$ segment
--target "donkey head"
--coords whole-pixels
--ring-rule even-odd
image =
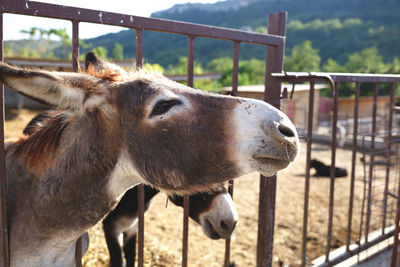
[[[113,138],[120,138],[115,142],[120,156],[109,178],[115,184],[114,189],[122,191],[139,182],[144,182],[164,190],[177,193],[191,193],[208,189],[213,185],[253,171],[257,171],[268,176],[288,166],[297,156],[299,143],[295,128],[286,115],[265,102],[249,99],[223,96],[193,89],[165,78],[161,74],[138,71],[129,77],[123,70],[100,59],[91,52],[86,58],[87,73],[67,73],[25,70],[2,63],[0,67],[0,79],[7,85],[21,93],[52,105],[56,108],[70,111],[69,120],[80,121],[91,112],[97,112],[102,115],[96,117],[97,122],[113,132]]]

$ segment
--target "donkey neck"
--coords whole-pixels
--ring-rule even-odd
[[[62,247],[68,250],[78,237],[104,217],[116,204],[118,199],[117,190],[110,192],[109,186],[110,178],[121,160],[122,144],[122,138],[118,135],[119,129],[118,121],[103,123],[98,123],[105,120],[101,111],[97,111],[69,123],[64,129],[57,148],[54,159],[49,168],[38,174],[32,173],[22,166],[20,159],[11,146],[7,153],[8,210],[11,236],[11,253],[13,257],[13,248],[20,251],[21,246],[26,247],[25,254],[41,255],[47,245],[63,243]],[[118,190],[122,192],[136,184],[135,180],[131,179],[130,184],[126,182],[121,186],[127,187]],[[64,240],[69,240],[66,244]]]

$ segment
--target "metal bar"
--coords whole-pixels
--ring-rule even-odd
[[[72,21],[72,68],[74,72],[75,72],[79,71],[80,67],[79,60],[79,22],[77,21]]]
[[[182,267],[187,267],[188,265],[188,230],[189,226],[188,223],[190,204],[190,200],[188,196],[186,194],[184,197],[184,206],[183,225],[183,229],[182,248]]]
[[[143,267],[144,263],[144,216],[145,208],[144,189],[144,185],[139,185],[138,188],[138,267]],[[141,68],[143,60],[143,48],[142,31],[138,29],[136,32],[136,67]]]
[[[392,267],[396,267],[397,263],[397,259],[399,242],[399,238],[400,226],[399,227],[400,219],[400,198],[398,198],[397,203],[397,208],[395,224],[395,229],[394,240],[392,256],[391,265]],[[399,192],[400,194],[400,189]]]
[[[354,115],[353,132],[352,155],[351,179],[350,184],[350,195],[349,204],[347,234],[346,247],[346,251],[349,251],[349,248],[351,239],[352,219],[353,211],[354,193],[355,177],[356,163],[357,147],[358,125],[359,107],[360,87],[360,83],[356,82],[355,85],[355,96]]]
[[[272,265],[272,259],[275,211],[276,191],[276,175],[267,178],[262,176],[260,178],[259,209],[258,216],[259,216],[258,225],[257,252],[257,267],[264,267]],[[284,41],[281,46],[275,47],[268,47],[267,52],[267,59],[265,81],[265,87],[264,100],[276,107],[280,109],[280,95],[281,81],[271,76],[271,73],[280,72],[283,70],[284,46]],[[268,33],[285,36],[286,32],[286,23],[287,13],[283,12],[269,14],[268,27]]]
[[[339,263],[340,263],[361,252],[366,250],[371,247],[391,237],[394,235],[395,230],[391,230],[391,231],[383,235],[381,235],[375,239],[371,241],[364,243],[355,249],[353,250],[347,251],[344,253],[334,258],[328,262],[326,262],[318,266],[319,267],[323,267],[334,266]]]
[[[389,190],[389,183],[390,171],[391,151],[392,135],[391,130],[392,132],[393,114],[392,108],[394,105],[394,99],[395,83],[391,83],[390,94],[389,112],[388,125],[388,137],[386,141],[387,142],[386,161],[386,171],[385,184],[385,188],[383,198],[383,209],[382,230],[382,234],[384,233],[384,229],[386,224],[387,202],[387,197],[388,197],[387,193]]]
[[[188,226],[189,211],[190,205],[188,196],[184,196],[184,206],[183,227],[182,250],[182,267],[187,267],[188,263],[188,232],[189,224]],[[190,35],[189,37],[188,35],[188,54],[187,77],[187,84],[189,87],[193,87],[193,80],[194,72],[193,74],[194,60],[194,42],[195,36]]]
[[[334,100],[333,109],[332,134],[331,153],[330,186],[329,207],[328,227],[327,240],[327,244],[325,253],[326,261],[329,261],[329,257],[331,246],[332,230],[333,216],[334,196],[335,174],[336,147],[337,118],[338,116],[338,83],[335,83],[333,94],[333,98]]]
[[[1,201],[0,205],[1,213],[1,221],[0,219],[1,227],[1,234],[0,232],[1,240],[0,265],[7,267],[10,265],[9,258],[9,248],[7,218],[6,192],[6,175],[5,160],[4,137],[4,123],[5,119],[4,104],[4,86],[5,85],[1,84],[0,89],[0,118],[2,122],[0,129],[0,195]],[[0,60],[4,62],[3,29],[3,13],[0,13]]]
[[[233,96],[237,96],[238,94],[238,82],[239,64],[239,57],[240,43],[238,42],[234,42],[233,57],[233,62],[232,81],[232,94]]]
[[[142,30],[140,29],[136,29],[136,66],[137,68],[141,68],[143,63],[143,47]]]
[[[193,80],[194,72],[193,74],[194,62],[194,41],[195,37],[191,35],[189,36],[188,37],[188,57],[187,76],[187,84],[189,87],[193,87]]]
[[[368,242],[368,235],[370,226],[371,208],[372,183],[373,177],[373,165],[372,163],[369,167],[368,192],[366,222],[366,229],[365,234],[366,238],[366,242]],[[373,118],[372,125],[372,131],[373,135],[371,137],[371,151],[374,151],[375,147],[375,143],[376,123],[377,107],[378,87],[378,83],[374,83],[373,103],[372,118]],[[371,162],[373,162],[375,157],[373,153],[370,157],[371,157]]]
[[[370,74],[348,73],[331,73],[311,72],[315,76],[325,76],[329,75],[335,83],[336,82],[340,83],[347,82],[372,83],[383,83],[400,82],[400,74]],[[274,73],[273,76],[276,77],[299,77],[298,82],[309,81],[307,78],[311,74],[308,72],[284,72],[279,73]]]
[[[276,46],[282,46],[284,42],[284,37],[275,35],[255,33],[218,27],[169,20],[152,18],[148,18],[102,11],[58,5],[29,1],[2,0],[1,12],[36,16],[60,19],[69,20],[76,20],[81,22],[85,22],[119,26],[146,30],[166,32],[187,35],[192,35],[209,38],[227,40],[238,41],[256,44]]]
[[[225,245],[225,252],[224,263],[224,267],[230,267],[230,249],[231,241],[230,237],[226,240]],[[233,198],[234,180],[230,180],[228,184],[228,191],[232,198],[233,200]]]
[[[307,152],[306,156],[305,185],[304,199],[303,222],[302,242],[301,259],[301,266],[306,266],[306,257],[307,243],[308,221],[308,211],[309,201],[310,179],[310,166],[311,156],[312,140],[313,120],[314,106],[314,102],[315,82],[310,82],[309,105],[308,112],[307,137]]]
[[[79,63],[79,25],[77,21],[72,21],[72,69],[74,72],[78,72],[80,68]],[[76,242],[75,259],[76,267],[82,267],[82,242],[83,242],[81,237],[79,237]]]
[[[232,81],[232,96],[237,96],[238,94],[238,75],[239,55],[240,43],[238,42],[234,42],[233,53],[233,60]],[[230,247],[231,241],[230,236],[227,240],[226,238],[225,247],[224,267],[229,267],[230,265]],[[233,193],[234,181],[230,180],[228,186],[229,184],[228,191],[233,199]]]

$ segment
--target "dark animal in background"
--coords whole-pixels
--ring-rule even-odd
[[[331,176],[330,172],[331,166],[327,165],[320,161],[315,159],[312,159],[310,163],[310,168],[314,168],[316,170],[316,174],[314,175],[319,176],[329,177]],[[348,175],[347,171],[345,168],[335,167],[335,177],[344,177]]]

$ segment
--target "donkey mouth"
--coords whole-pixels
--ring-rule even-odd
[[[203,222],[202,227],[204,234],[210,238],[211,239],[216,240],[221,238],[221,237],[214,228],[208,219],[205,219]]]

